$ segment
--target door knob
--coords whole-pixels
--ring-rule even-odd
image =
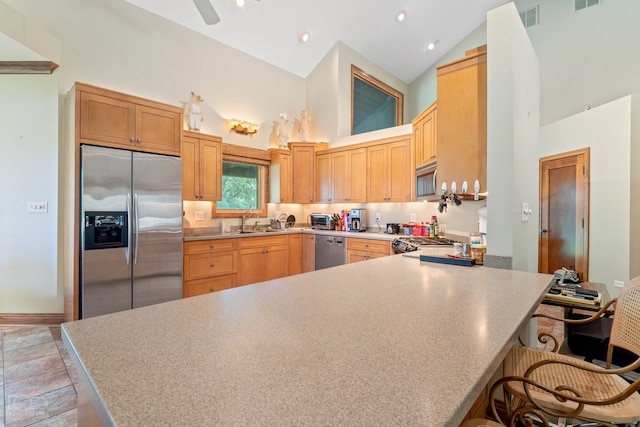
[[[540,233],[543,234],[547,233],[547,229],[542,229],[541,228]]]

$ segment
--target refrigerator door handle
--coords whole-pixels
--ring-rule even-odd
[[[126,209],[127,215],[127,245],[125,251],[125,256],[127,265],[129,265],[131,256],[130,250],[131,246],[132,228],[131,229],[132,224],[131,207],[131,193],[127,193],[127,211]]]
[[[134,205],[135,227],[135,231],[134,254],[134,264],[137,264],[138,245],[139,231],[139,221],[138,198],[138,194],[134,192]]]

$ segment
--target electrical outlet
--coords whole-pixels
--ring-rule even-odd
[[[381,219],[381,213],[379,212],[378,211],[375,215],[376,220],[378,223]]]
[[[195,220],[204,220],[204,212],[202,211],[195,211]]]
[[[624,281],[614,280],[614,286],[618,288],[623,288],[624,284]]]
[[[410,216],[410,222],[416,222],[416,215],[415,213],[411,213]]]
[[[27,211],[31,213],[46,213],[48,210],[48,203],[46,202],[28,202],[28,204]]]

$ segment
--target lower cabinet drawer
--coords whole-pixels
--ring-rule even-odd
[[[388,256],[387,254],[383,254],[374,252],[353,250],[347,250],[347,264],[377,258]]]
[[[223,290],[235,287],[236,281],[236,274],[230,274],[228,275],[220,276],[204,279],[190,281],[185,283],[185,293],[184,297],[190,297]]]
[[[185,266],[184,279],[189,280],[232,273],[236,272],[237,252],[231,252],[229,253],[193,255],[185,256]]]
[[[371,252],[377,252],[377,253],[389,255],[391,250],[390,241],[369,239],[353,238],[347,238],[347,249]]]

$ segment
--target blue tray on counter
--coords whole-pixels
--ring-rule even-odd
[[[470,267],[476,264],[474,259],[468,258],[460,257],[462,258],[456,258],[447,256],[425,255],[420,255],[420,261],[425,262],[431,262],[445,264],[457,265]]]

